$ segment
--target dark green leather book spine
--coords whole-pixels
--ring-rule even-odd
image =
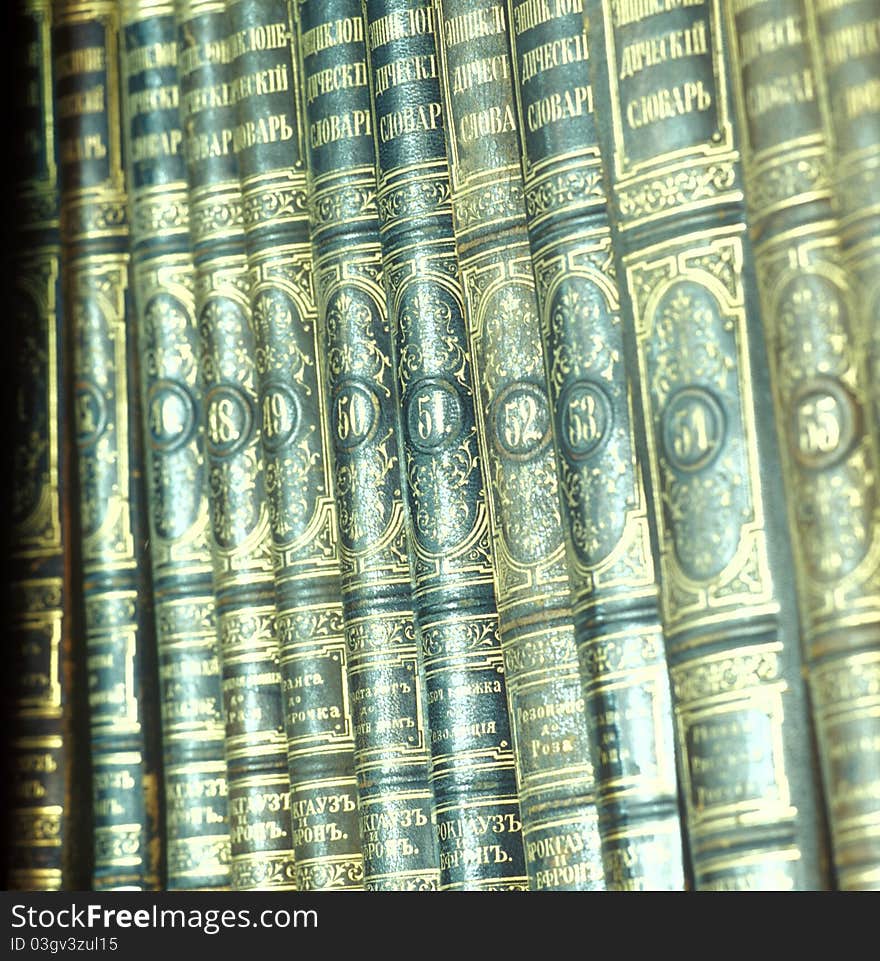
[[[685,881],[678,802],[673,723],[650,520],[635,434],[642,427],[633,413],[633,391],[625,368],[619,294],[593,109],[593,94],[586,75],[591,52],[580,2],[537,5],[529,0],[509,0],[509,10],[517,120],[521,138],[525,204],[544,348],[577,644],[594,763],[606,885],[611,889],[681,889]]]
[[[189,186],[190,232],[195,270],[195,302],[200,341],[200,369],[205,410],[205,443],[216,613],[222,676],[231,856],[230,882],[233,889],[294,889],[294,873],[285,733],[267,495],[261,441],[257,372],[257,347],[250,307],[248,271],[238,170],[233,143],[236,121],[230,83],[229,28],[223,0],[177,0],[180,99]]]
[[[269,501],[290,781],[296,887],[300,890],[362,888],[363,868],[358,821],[353,732],[347,682],[347,657],[340,589],[339,559],[324,389],[319,374],[318,328],[306,199],[306,170],[293,28],[288,0],[231,0],[227,4],[230,36],[231,92],[238,109],[234,145],[240,168],[246,233],[267,496]]]
[[[66,427],[70,365],[63,344],[60,256],[59,194],[52,86],[49,0],[18,0],[14,11],[15,63],[14,114],[14,241],[8,266],[12,280],[9,335],[15,358],[11,416],[11,516],[9,520],[9,585],[4,585],[11,617],[5,687],[9,691],[8,770],[9,774],[5,857],[6,887],[15,890],[57,890],[77,886],[71,855],[77,845],[74,835],[73,693],[71,689],[74,628],[72,621],[71,452]]]
[[[799,889],[825,886],[808,709],[802,671],[791,555],[760,312],[748,239],[720,0],[586,0],[585,21],[593,51],[590,68],[599,138],[608,179],[628,362],[638,378],[650,489],[658,531],[662,614],[670,672],[688,839],[698,889]]]
[[[869,339],[869,371],[875,431],[880,429],[880,313],[880,15],[875,0],[810,0],[818,19],[817,49],[821,76],[820,87],[830,113],[833,136],[832,179],[845,265],[855,286],[859,320]],[[876,794],[877,768],[870,768],[857,778],[862,784],[867,776],[876,785],[868,790]],[[862,677],[876,676],[876,667],[868,668],[866,663],[861,669]],[[875,850],[878,827],[875,819],[873,829]],[[872,883],[876,884],[878,876],[875,872]]]
[[[79,525],[87,649],[94,825],[94,889],[155,889],[161,882],[160,776],[152,611],[137,379],[136,325],[129,287],[129,232],[122,163],[117,4],[106,0],[57,0],[53,8],[53,51],[55,75],[56,133],[58,138],[66,315],[72,347],[75,428],[80,496]]]
[[[165,788],[168,889],[229,887],[229,839],[223,709],[209,538],[206,467],[204,455],[204,402],[198,370],[199,347],[193,295],[194,271],[190,252],[187,184],[177,76],[177,34],[172,0],[126,0],[122,7],[122,61],[125,121],[124,135],[131,217],[132,272],[138,321],[154,604],[157,631]]]
[[[880,675],[880,482],[876,435],[871,429],[867,357],[868,334],[860,322],[858,303],[842,262],[839,225],[832,208],[830,128],[817,86],[816,21],[811,0],[767,0],[732,4],[728,11],[748,205],[788,498],[801,608],[801,622],[839,886],[880,888],[880,758],[880,691],[870,694]]]
[[[450,189],[432,5],[426,0],[365,0],[368,59],[378,171],[378,202],[386,291],[396,352],[394,360],[400,400],[415,587],[416,619],[421,634],[426,680],[442,889],[525,889],[528,884],[493,578],[485,477],[477,446],[476,397],[463,312],[463,296],[451,220]]]
[[[435,0],[436,32],[447,139],[453,215],[475,384],[479,450],[486,472],[499,619],[517,767],[527,869],[531,889],[595,890],[605,888],[585,699],[581,687],[571,605],[538,311],[526,223],[505,4],[480,0]]]
[[[439,886],[439,856],[430,773],[429,729],[418,632],[415,624],[406,523],[403,463],[391,332],[384,292],[376,191],[375,153],[361,0],[305,0],[294,6],[299,44],[315,276],[334,472],[349,689],[354,735],[365,886],[371,890],[433,890]]]

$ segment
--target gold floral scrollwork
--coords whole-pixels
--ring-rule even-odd
[[[422,630],[422,647],[425,658],[434,659],[482,653],[491,655],[500,650],[500,638],[497,617],[463,620],[430,626]]]
[[[186,266],[176,267],[167,264],[161,273],[146,268],[139,274],[138,295],[143,307],[140,335],[143,378],[146,394],[144,411],[150,443],[147,448],[148,473],[152,510],[154,568],[159,569],[187,555],[191,558],[204,556],[206,507],[204,495],[203,462],[198,421],[201,399],[197,383],[197,331],[189,299],[174,295],[168,287],[173,278],[187,281]]]
[[[463,344],[464,336],[462,315],[453,295],[436,282],[415,282],[406,292],[399,313],[399,341],[403,344],[399,362],[399,379],[403,389],[404,425],[410,440],[406,453],[406,470],[415,507],[413,517],[416,535],[426,549],[448,548],[465,540],[472,531],[476,520],[476,486],[480,480],[475,424],[467,419],[470,394],[468,385],[469,359]],[[426,339],[420,335],[428,320],[438,336]],[[425,376],[427,371],[434,371],[438,376]]]
[[[655,317],[655,343],[665,345],[665,349],[656,351],[649,388],[658,410],[666,410],[662,461],[665,478],[663,499],[670,518],[678,558],[698,580],[728,563],[740,539],[739,525],[730,523],[736,508],[729,492],[743,488],[743,468],[736,458],[723,453],[725,423],[711,420],[715,411],[711,393],[691,395],[670,413],[672,396],[684,385],[696,380],[723,392],[736,382],[737,370],[736,356],[718,343],[719,315],[699,288],[687,284],[678,286],[664,300]],[[704,457],[710,457],[717,450],[721,453],[712,470],[702,471],[696,465],[690,473],[676,469],[675,464],[691,463],[697,448],[704,449]],[[731,324],[722,322],[723,328],[731,332]]]
[[[751,376],[741,275],[742,240],[724,228],[689,245],[681,238],[657,250],[655,258],[630,263],[626,277],[633,301],[639,347],[643,399],[650,418],[648,439],[658,515],[663,576],[660,586],[668,624],[695,623],[725,607],[773,603],[760,489],[755,463],[755,412],[751,405]]]
[[[289,222],[305,215],[307,211],[306,200],[306,192],[299,186],[283,186],[274,184],[269,187],[248,191],[242,203],[242,217],[247,228],[252,229],[268,225]]]
[[[258,468],[257,453],[252,449],[247,449],[241,458],[232,461],[211,464],[209,470],[210,508],[214,537],[220,548],[231,549],[242,543],[253,531],[259,520],[258,492],[255,478]]]
[[[250,855],[246,858],[232,857],[231,864],[231,883],[234,890],[281,889],[293,889],[298,887],[295,883],[295,869],[292,854],[288,850],[276,853],[262,852]]]
[[[60,844],[62,839],[62,818],[61,809],[56,811],[44,810],[24,810],[12,812],[14,835],[18,840],[26,838],[29,842],[43,845]]]
[[[326,316],[329,346],[328,357],[328,370],[334,381],[346,374],[356,372],[369,377],[384,394],[387,400],[391,395],[390,391],[384,384],[384,373],[391,368],[390,358],[379,348],[373,330],[376,318],[370,304],[354,297],[344,289],[331,299]]]
[[[448,180],[444,177],[437,177],[412,181],[390,189],[380,194],[378,200],[378,210],[381,223],[386,227],[396,221],[400,221],[418,215],[431,213],[450,204],[451,198]]]
[[[295,872],[297,890],[301,891],[312,890],[321,890],[354,887],[360,886],[363,882],[364,876],[364,868],[362,858],[351,858],[339,861],[335,860],[330,861],[298,865]]]
[[[299,644],[331,638],[342,638],[344,631],[343,617],[341,607],[335,607],[313,610],[288,611],[278,617],[278,638],[283,651]]]
[[[562,526],[558,496],[558,476],[550,443],[551,429],[549,404],[544,386],[544,370],[536,303],[530,279],[520,279],[514,262],[490,262],[478,269],[476,263],[465,271],[468,293],[478,321],[472,330],[473,350],[479,361],[479,380],[486,427],[486,455],[492,478],[493,503],[497,517],[495,535],[500,543],[495,557],[501,601],[505,603],[516,589],[533,585],[534,565],[546,565],[562,547]]]
[[[356,184],[333,185],[329,190],[316,192],[311,199],[310,210],[313,229],[317,230],[334,225],[344,225],[361,218],[378,215],[377,199],[375,186]]]
[[[142,835],[140,826],[132,827],[121,826],[104,828],[96,827],[94,837],[94,857],[97,865],[112,865],[121,861],[126,862],[130,859],[139,859],[142,855],[141,845]]]
[[[389,456],[389,444],[393,438],[393,432],[389,429],[380,440],[373,443],[368,454],[339,467],[336,471],[339,525],[348,543],[354,544],[377,529],[384,530],[390,518],[389,505],[386,499],[380,496],[385,480],[394,469],[398,461],[397,456]],[[357,504],[353,503],[355,496],[360,500]]]
[[[199,242],[241,232],[243,221],[242,201],[239,195],[235,194],[218,198],[210,196],[203,199],[194,199],[190,205],[190,216],[191,232],[194,242]]]
[[[864,428],[863,391],[858,365],[852,353],[852,320],[844,290],[823,267],[791,277],[777,290],[774,331],[777,383],[782,409],[791,412],[785,426],[792,458],[792,484],[798,494],[792,498],[806,572],[816,582],[832,583],[852,573],[867,555],[876,536],[873,519],[879,507],[874,489],[878,467],[875,451]]]
[[[443,458],[416,459],[408,453],[406,459],[407,477],[416,506],[414,521],[417,533],[434,545],[458,541],[464,532],[469,533],[471,526],[469,522],[474,515],[471,499],[472,478],[478,466],[475,431],[452,450],[445,452]]]
[[[465,232],[486,222],[516,216],[522,209],[524,201],[522,184],[512,180],[504,180],[482,186],[479,190],[472,193],[462,194],[456,198],[455,207],[456,227],[458,231]]]
[[[116,199],[106,202],[84,202],[65,206],[62,216],[62,233],[72,241],[84,239],[93,240],[103,235],[124,235],[128,228],[128,218],[127,205],[124,199]]]
[[[290,300],[284,293],[273,287],[262,291],[255,297],[253,311],[254,322],[259,335],[259,344],[256,351],[257,368],[262,375],[274,370],[284,371],[308,393],[310,392],[306,380],[306,369],[314,366],[314,358],[303,350],[296,335],[301,325]]]
[[[210,839],[206,844],[202,838],[188,838],[168,845],[168,875],[181,875],[192,872],[207,873],[224,875],[231,861],[230,843],[228,838]]]
[[[613,311],[597,284],[587,277],[567,277],[556,289],[548,305],[547,332],[550,347],[548,377],[559,408],[560,480],[572,541],[581,563],[590,568],[608,556],[623,535],[627,513],[636,507],[633,458],[626,393],[620,390],[622,354],[619,316]]]
[[[823,151],[817,155],[815,146],[811,151],[799,151],[785,157],[783,161],[765,164],[748,179],[749,200],[750,208],[757,212],[769,212],[782,203],[791,204],[795,198],[820,194],[830,194],[831,182],[827,159]]]
[[[618,206],[623,219],[631,222],[650,218],[689,205],[720,201],[725,194],[736,188],[736,171],[732,162],[720,162],[702,166],[694,166],[644,183],[640,182],[628,187],[621,187],[618,192]]]
[[[136,199],[133,203],[132,226],[132,236],[147,239],[169,234],[186,233],[189,228],[189,205],[185,197],[177,197],[172,194],[169,199],[158,199],[150,197]]]
[[[601,167],[596,165],[591,167],[562,171],[541,179],[527,188],[524,196],[528,216],[531,220],[567,207],[589,203],[602,203],[605,199],[605,194]]]
[[[780,676],[779,646],[766,646],[720,658],[705,659],[672,671],[673,691],[677,702],[688,705],[701,702],[705,699],[726,696],[776,681]]]
[[[282,456],[267,459],[265,466],[265,487],[268,499],[270,522],[274,537],[278,540],[286,540],[302,531],[319,507],[311,491],[313,487],[312,477],[315,467],[321,464],[321,453],[314,449],[316,429],[315,425],[310,425],[296,444],[285,447]]]
[[[398,890],[411,891],[434,891],[439,890],[438,878],[429,876],[413,877],[395,877],[387,879],[370,879],[371,890],[378,891],[394,891]]]

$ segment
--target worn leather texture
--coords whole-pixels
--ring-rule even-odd
[[[194,295],[195,274],[190,251],[187,180],[177,72],[177,34],[172,0],[162,4],[132,0],[122,6],[120,49],[124,105],[123,137],[128,176],[133,284],[138,322],[140,374],[155,619],[158,647],[167,843],[167,887],[171,890],[228,888],[230,851],[222,694],[210,551],[204,413]]]
[[[509,7],[513,81],[522,154],[525,204],[545,356],[575,630],[594,765],[606,883],[610,889],[677,890],[685,884],[672,712],[657,585],[656,540],[637,450],[637,435],[643,428],[634,408],[633,384],[626,370],[618,284],[588,66],[592,50],[579,2],[545,6],[511,0]]]
[[[57,890],[87,883],[72,855],[80,849],[78,817],[88,813],[88,798],[73,790],[79,769],[74,748],[87,740],[75,722],[75,693],[72,682],[78,632],[74,619],[74,587],[71,518],[73,505],[71,439],[67,431],[71,368],[64,340],[57,144],[51,135],[55,122],[52,88],[51,11],[48,0],[20,0],[14,9],[14,71],[19,81],[13,91],[15,180],[12,186],[14,231],[7,264],[12,292],[8,334],[14,363],[10,391],[11,514],[7,526],[7,610],[9,615],[7,690],[7,794],[6,888],[24,890]]]
[[[716,0],[664,3],[624,0],[605,4],[587,0],[584,13],[595,53],[590,62],[599,140],[608,183],[627,353],[645,427],[644,463],[658,531],[662,614],[671,679],[687,831],[695,886],[702,889],[818,888],[826,886],[794,587],[778,444],[773,420],[764,333],[746,224],[741,167],[721,4]]]
[[[478,400],[464,318],[463,295],[454,235],[432,4],[410,0],[366,0],[367,44],[378,169],[378,203],[387,300],[395,344],[410,516],[417,623],[421,632],[428,700],[442,889],[523,889],[527,887],[521,820],[494,587],[485,474],[478,450],[476,410]]]
[[[478,443],[488,480],[487,495],[502,647],[515,746],[527,868],[532,889],[597,890],[604,886],[586,708],[579,676],[538,311],[525,216],[519,142],[512,88],[506,7],[497,3],[442,0],[434,4],[455,230],[469,340],[477,390]]]
[[[877,434],[872,428],[869,357],[870,333],[863,310],[869,299],[848,272],[840,225],[833,208],[835,162],[831,155],[832,126],[821,90],[818,26],[812,4],[801,0],[766,0],[728,16],[749,213],[772,378],[800,600],[804,653],[807,662],[839,887],[880,887],[880,800],[873,798],[871,785],[880,785],[880,761],[867,746],[878,735],[877,702],[868,692],[880,669],[880,512]],[[832,43],[827,49],[832,58],[841,55]],[[846,117],[846,103],[837,103],[836,108]]]
[[[289,767],[297,889],[360,888],[363,884],[351,713],[347,684],[347,658],[339,580],[339,556],[324,386],[319,375],[319,333],[306,202],[306,174],[295,45],[289,4],[284,0],[228,2],[232,91],[237,120],[233,141],[240,168],[249,270],[249,287],[256,342],[256,367],[273,552]]]
[[[118,71],[119,18],[116,3],[62,0],[54,5],[52,38],[55,80],[56,135],[58,139],[66,319],[74,378],[74,423],[79,492],[78,533],[80,540],[90,717],[94,855],[93,886],[100,891],[119,887],[154,889],[161,883],[162,855],[159,791],[160,768],[153,628],[141,436],[135,316],[129,284],[129,229],[121,150],[121,110]]]
[[[189,186],[190,231],[195,268],[195,307],[199,332],[202,387],[205,398],[205,438],[216,612],[222,671],[231,855],[230,883],[233,889],[294,889],[288,773],[266,474],[261,442],[255,337],[250,307],[248,270],[238,166],[232,141],[236,124],[234,104],[223,93],[232,78],[228,50],[229,28],[224,3],[196,0],[177,3],[180,95]]]
[[[320,365],[325,384],[330,446],[333,460],[348,674],[366,887],[371,890],[433,890],[439,886],[439,855],[430,772],[430,750],[425,681],[413,602],[403,456],[393,346],[384,288],[376,193],[375,153],[361,0],[308,0],[294,5],[301,76],[300,97],[309,174],[308,189],[321,348]]]

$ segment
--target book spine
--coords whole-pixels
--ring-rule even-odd
[[[366,888],[373,890],[435,890],[439,884],[439,854],[436,837],[425,688],[413,603],[404,493],[405,487],[391,331],[385,299],[376,194],[375,154],[361,0],[307,0],[294,6],[302,72],[303,111],[309,173],[309,204],[327,400],[333,455],[343,602]]]
[[[770,395],[751,253],[746,236],[741,179],[720,0],[694,0],[685,4],[586,0],[585,23],[595,51],[590,63],[600,146],[611,188],[612,214],[629,364],[638,377],[651,494],[658,530],[662,614],[670,672],[689,843],[696,886],[705,889],[799,889],[825,886],[805,687],[802,681],[796,604],[777,443],[772,418],[763,413],[761,399]]]
[[[659,606],[654,538],[635,434],[644,430],[634,415],[633,390],[625,367],[619,293],[593,108],[593,92],[586,75],[591,49],[583,21],[583,2],[553,3],[537,16],[530,0],[509,0],[516,116],[521,137],[524,198],[539,308],[556,451],[576,639],[594,763],[606,885],[612,889],[681,889],[684,879],[671,700]]]
[[[200,342],[200,371],[205,408],[205,446],[208,480],[211,548],[224,706],[232,889],[291,890],[294,886],[294,862],[291,838],[290,799],[266,484],[261,446],[255,334],[249,299],[249,283],[238,169],[234,150],[235,108],[229,96],[231,73],[226,12],[222,0],[178,0],[176,7],[178,34],[180,99],[189,187],[190,231],[196,279],[195,302]]]
[[[121,125],[118,62],[119,17],[116,3],[57,0],[53,8],[53,46],[66,310],[72,348],[75,424],[80,500],[79,510],[90,711],[94,833],[94,888],[154,889],[159,885],[161,865],[158,728],[154,698],[154,639],[146,536],[134,317],[128,281],[129,262],[127,204],[121,160]]]
[[[57,890],[75,885],[69,849],[75,848],[73,810],[72,658],[73,654],[71,538],[70,521],[71,451],[65,429],[70,366],[63,345],[60,251],[59,197],[52,88],[49,0],[20,0],[15,7],[15,154],[13,278],[10,317],[16,364],[12,402],[12,480],[9,555],[11,566],[8,590],[11,627],[8,838],[6,887],[15,890]]]
[[[318,334],[306,197],[306,177],[295,41],[288,0],[231,0],[227,3],[232,71],[231,99],[238,105],[234,144],[239,163],[247,246],[267,494],[269,501],[290,781],[296,883],[298,890],[362,888],[363,868],[358,820],[353,732],[347,682],[347,658],[339,580],[339,560],[324,391],[319,372]]]
[[[525,217],[519,143],[512,89],[506,7],[503,3],[435,0],[436,33],[448,152],[453,215],[475,385],[479,451],[488,476],[487,499],[496,578],[496,592],[523,821],[523,839],[531,888],[602,890],[604,882],[586,708],[579,675],[538,313]]]
[[[867,377],[867,338],[842,260],[838,220],[833,216],[829,125],[817,85],[817,24],[810,0],[766,0],[730,7],[731,54],[737,77],[736,89],[751,231],[755,239],[755,255],[787,491],[801,607],[801,621],[839,886],[880,888],[880,796],[872,796],[880,783],[880,757],[869,745],[880,737],[880,692],[872,696],[869,689],[880,677],[880,496],[878,452],[870,421],[870,393]]]
[[[209,543],[206,468],[204,456],[204,402],[198,371],[198,338],[193,297],[194,273],[190,251],[187,189],[177,74],[177,37],[172,0],[126,0],[122,6],[122,57],[125,110],[124,143],[128,170],[133,284],[137,306],[155,620],[157,630],[165,787],[168,889],[228,887],[230,851],[222,695]]]
[[[414,574],[417,623],[421,634],[426,680],[442,889],[524,889],[528,885],[493,579],[485,476],[477,448],[476,397],[463,312],[462,289],[451,219],[450,190],[432,6],[427,0],[365,0],[368,60],[378,175],[377,195],[387,301],[395,343],[395,363],[400,401]]]
[[[820,84],[831,118],[834,157],[832,177],[845,265],[856,288],[861,323],[868,336],[868,367],[875,428],[880,424],[880,329],[875,319],[880,315],[880,17],[874,0],[810,0],[818,20],[817,52],[822,79]]]

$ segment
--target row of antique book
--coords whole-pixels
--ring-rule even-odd
[[[8,886],[21,888],[714,889],[880,889],[880,11],[873,0],[16,0],[14,56],[18,166],[9,294],[14,323],[14,472],[9,500]]]

